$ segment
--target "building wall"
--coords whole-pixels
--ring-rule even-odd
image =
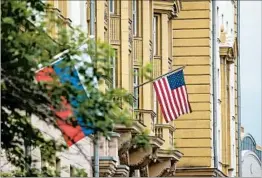
[[[221,115],[221,120],[219,128],[221,131],[221,151],[220,155],[221,155],[219,162],[221,167],[224,174],[228,175],[229,173],[228,169],[234,169],[230,172],[231,176],[236,176],[236,150],[235,135],[237,130],[235,126],[235,103],[234,99],[235,95],[234,90],[235,90],[234,67],[233,69],[234,63],[230,62],[227,56],[219,56],[220,60],[219,61],[220,70],[219,71],[221,79],[220,88],[220,95],[221,109],[220,107]],[[235,9],[233,1],[217,1],[218,10],[218,28],[219,46],[221,47],[226,45],[232,48],[235,42],[236,35],[234,32],[236,28],[234,18]],[[234,58],[234,59],[236,63],[236,58]]]
[[[179,162],[178,167],[190,167],[194,166],[199,167],[210,167],[212,164],[212,119],[212,111],[211,76],[211,22],[210,1],[197,1],[199,2],[191,1],[182,1],[182,9],[177,19],[173,20],[172,26],[173,36],[173,69],[182,66],[186,66],[184,71],[185,75],[185,79],[189,95],[189,100],[193,112],[190,114],[182,116],[175,121],[176,130],[175,135],[175,140],[177,149],[184,153],[183,159]]]
[[[133,73],[134,68],[141,70],[143,66],[151,62],[153,63],[153,77],[157,77],[181,66],[186,66],[184,71],[187,88],[193,113],[182,116],[170,124],[176,127],[175,134],[166,128],[162,128],[162,134],[165,141],[161,149],[174,149],[173,136],[175,136],[175,142],[176,148],[184,154],[178,165],[179,168],[204,167],[210,168],[214,166],[213,155],[213,120],[212,65],[212,14],[211,10],[212,4],[210,0],[202,0],[196,1],[186,0],[182,0],[182,8],[179,14],[175,19],[171,20],[169,14],[173,6],[167,1],[161,1],[150,0],[146,1],[137,1],[137,34],[134,34],[133,24],[133,6],[132,1],[114,1],[114,9],[111,13],[109,1],[96,1],[96,38],[111,44],[116,51],[115,76],[115,87],[123,88],[133,93],[134,80]],[[237,161],[235,154],[237,154],[237,98],[236,63],[227,68],[224,64],[219,55],[219,47],[220,43],[218,39],[217,57],[218,85],[216,86],[219,97],[216,106],[218,110],[217,114],[218,120],[218,141],[217,145],[219,160],[219,169],[227,174],[226,165],[231,163],[231,167],[235,170]],[[74,2],[49,0],[55,7],[59,8],[64,16],[71,19],[73,25],[80,25],[83,30],[89,32],[90,7],[82,1]],[[163,118],[155,97],[152,84],[148,84],[139,89],[139,103],[138,112],[145,110],[153,110],[158,115],[157,120],[153,120],[149,117],[144,121],[152,136],[157,135],[156,131],[153,126],[155,124],[166,125]],[[219,9],[217,20],[218,24],[217,29],[218,33],[217,36],[220,36],[220,27],[226,20],[229,21],[227,29],[232,29],[236,34],[236,6],[231,6],[232,1],[224,2],[217,1]],[[65,158],[72,158],[72,164],[78,165],[78,161],[83,161],[84,167],[88,170],[88,175],[92,175],[91,165],[82,158],[78,157],[71,157],[67,155],[75,152],[75,148],[71,147],[68,152],[60,154],[61,159],[65,160],[64,164],[69,164]],[[85,138],[80,144],[84,146],[88,144],[86,153],[90,159],[92,155],[92,143],[89,138]],[[156,34],[157,43],[154,43],[154,34],[153,21],[155,15],[157,17]],[[140,77],[138,81],[141,83],[146,82],[148,79]],[[231,86],[230,94],[226,94],[227,85]],[[101,153],[108,155],[110,151],[105,149]],[[69,173],[63,172],[64,177]],[[226,110],[228,103],[230,110]],[[59,136],[59,132],[53,135]],[[102,89],[106,88],[104,83]],[[228,98],[231,98],[227,104]]]
[[[213,106],[212,87],[213,87],[212,74],[212,2],[207,0],[195,1],[184,0],[182,3],[182,9],[177,19],[173,20],[173,69],[185,65],[185,78],[189,94],[189,99],[193,112],[190,114],[182,116],[175,121],[175,125],[177,129],[175,133],[175,140],[177,148],[185,154],[177,166],[180,168],[201,167],[214,167],[213,140]],[[228,58],[220,56],[221,46],[226,45],[233,48],[236,41],[236,9],[235,2],[231,1],[217,1],[217,41],[217,47],[216,51],[217,61],[216,75],[217,81],[217,92],[218,100],[216,101],[217,113],[217,135],[218,169],[226,175],[236,175],[237,163],[237,97],[237,89],[236,56],[234,56],[234,63],[228,62]],[[226,41],[222,42],[224,34]]]
[[[93,144],[92,138],[88,137],[86,137],[81,140],[75,144],[69,147],[65,151],[56,153],[56,157],[60,159],[60,167],[58,164],[54,169],[62,170],[61,171],[61,176],[64,177],[70,177],[70,165],[76,168],[80,168],[85,170],[85,171],[89,176],[93,176],[92,169]],[[60,130],[56,129],[52,126],[47,125],[47,123],[40,121],[37,117],[33,116],[32,115],[31,120],[33,125],[44,133],[45,137],[51,139],[55,140],[56,142],[65,143]],[[39,148],[32,148],[31,153],[32,151],[32,159],[36,161],[36,165],[31,165],[36,168],[41,169],[41,166],[44,166],[45,163],[41,161],[41,153]]]

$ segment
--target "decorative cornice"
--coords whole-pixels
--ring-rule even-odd
[[[128,177],[129,173],[129,169],[130,170],[128,166],[124,165],[118,165],[114,175],[114,177]]]
[[[162,138],[154,136],[149,136],[150,140],[150,145],[151,143],[152,147],[156,148],[160,148],[164,143],[166,141],[162,139]]]
[[[129,164],[130,167],[132,167],[132,169],[138,169],[138,168],[146,166],[150,162],[152,157],[151,153],[148,153],[146,156],[142,157],[142,159],[138,162],[134,164]]]
[[[170,168],[165,168],[165,169],[161,171],[161,173],[156,177],[167,177],[170,172]]]
[[[127,132],[136,133],[140,133],[144,130],[146,126],[139,122],[140,121],[134,120],[132,124],[132,126],[128,127],[124,125],[118,124],[116,124],[114,128],[115,132]]]
[[[99,160],[100,173],[99,174],[100,177],[108,177],[114,175],[116,170],[116,164],[117,162],[115,158],[111,157],[100,157]]]
[[[124,152],[120,154],[119,155],[119,159],[121,164],[125,165],[129,165],[129,154],[127,150],[126,152]]]
[[[140,109],[135,109],[134,112],[138,112],[151,114],[152,117],[156,117],[156,113],[152,110]]]
[[[234,62],[237,56],[238,54],[239,56],[238,52],[237,39],[236,37],[235,39],[232,43],[228,44],[230,43],[222,43],[220,46],[220,51],[219,49],[220,56],[226,58],[227,61],[230,62]]]
[[[147,165],[155,158],[153,154],[152,155],[153,151],[152,148],[145,149],[141,148],[133,150],[132,149],[132,154],[128,155],[130,156],[129,162],[129,166],[133,168],[131,169],[137,169],[141,167],[143,167]]]
[[[176,150],[171,151],[167,150],[158,150],[157,153],[157,158],[158,158],[156,162],[151,164],[149,169],[150,171],[151,176],[163,177],[172,176],[174,175],[176,168],[176,164],[177,166],[178,159],[174,157],[175,156],[171,154],[178,154]],[[161,153],[163,154],[158,154]]]
[[[175,127],[169,124],[156,124],[155,127],[168,128],[169,128],[170,131],[175,132]]]
[[[178,12],[179,13],[182,6],[181,1],[179,0],[157,0],[153,1],[154,5],[153,4],[154,8],[154,12],[163,13],[168,14],[169,19],[172,19],[178,16]]]
[[[167,158],[173,160],[178,161],[182,158],[184,154],[177,150],[166,150],[160,149],[157,151],[157,155],[158,159],[165,159]]]

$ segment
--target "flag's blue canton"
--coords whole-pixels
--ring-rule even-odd
[[[173,90],[184,85],[185,85],[184,76],[182,69],[181,71],[179,71],[168,76],[167,77],[169,85],[171,90]]]

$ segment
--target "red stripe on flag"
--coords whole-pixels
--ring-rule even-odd
[[[159,101],[160,107],[162,111],[162,113],[164,117],[164,118],[166,121],[167,122],[168,122],[168,118],[166,114],[166,110],[165,112],[163,105],[164,107],[163,102],[160,96],[160,92],[159,91],[156,83],[154,81],[153,85],[155,89],[158,101]]]
[[[185,109],[185,113],[186,113],[190,112],[188,110],[188,106],[185,94],[184,90],[184,86],[182,86],[181,89],[181,94],[183,98]]]
[[[184,114],[186,113],[183,99],[181,91],[181,87],[180,87],[178,88],[177,89],[179,98],[180,104],[182,111],[183,115]]]
[[[165,106],[168,113],[169,118],[168,121],[171,121],[173,117],[170,111],[170,109],[167,96],[166,97],[166,92],[164,90],[163,86],[161,82],[161,80],[158,81],[160,87],[161,93],[163,97],[164,103],[165,101]]]
[[[62,107],[63,105],[63,110],[57,111],[59,110],[54,110],[55,115],[59,117],[60,118],[56,120],[57,124],[61,131],[66,142],[69,147],[83,138],[85,137],[85,136],[80,126],[75,126],[75,127],[71,124],[65,121],[73,115],[73,112],[71,106],[64,97],[61,97]],[[47,67],[41,70],[42,71],[37,72],[35,77],[38,82],[42,81],[46,82],[50,82],[53,81],[52,75],[53,77],[55,74],[54,70],[50,67]]]
[[[172,95],[170,91],[171,91],[169,86],[168,85],[166,78],[163,79],[164,86],[168,96],[169,104],[170,107],[173,112],[173,113],[175,117],[172,119],[170,120],[173,120],[177,118],[178,116],[178,114],[175,108],[174,101],[174,100],[171,95]]]
[[[171,92],[176,102],[176,106],[180,116],[181,114],[182,116],[182,112],[179,100],[178,95],[176,90],[175,90],[171,91]]]
[[[187,90],[185,86],[183,86],[183,90],[185,98],[187,105],[186,104],[187,108],[187,113],[190,113],[191,111],[191,109],[189,103],[187,92]]]

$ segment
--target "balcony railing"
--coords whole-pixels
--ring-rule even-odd
[[[174,138],[173,136],[175,129],[172,125],[166,124],[156,124],[155,127],[155,135],[160,138],[165,140],[165,144],[171,147],[172,149],[174,146]]]
[[[135,112],[135,120],[137,120],[142,124],[146,126],[153,132],[155,131],[155,123],[156,113],[154,111],[150,110],[137,110],[133,111]]]
[[[120,16],[118,15],[110,15],[110,43],[113,44],[120,44]]]
[[[133,41],[133,50],[134,60],[134,64],[139,64],[141,62],[142,58],[142,38],[134,38]]]
[[[163,127],[155,126],[155,135],[158,137],[163,139]]]

